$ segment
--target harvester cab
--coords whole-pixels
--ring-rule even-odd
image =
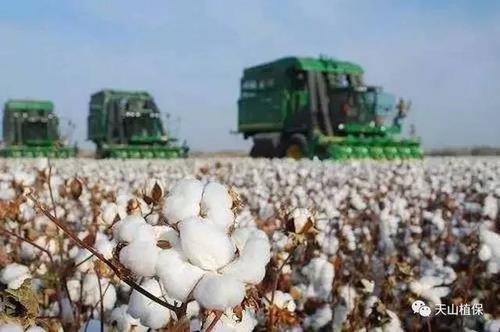
[[[4,146],[1,151],[1,155],[5,157],[42,157],[65,158],[74,156],[76,153],[76,148],[67,147],[59,132],[59,120],[54,111],[54,106],[52,102],[48,101],[26,100],[8,100],[4,106],[3,123],[3,132]]]
[[[363,77],[363,68],[353,63],[320,57],[319,59],[309,58],[285,58],[269,63],[246,69],[242,79],[239,106],[238,130],[246,137],[253,137],[254,145],[250,155],[261,157],[314,157],[339,159],[362,158],[385,159],[422,157],[418,139],[404,139],[400,137],[402,120],[408,110],[407,104],[396,104],[396,98],[379,87],[365,85]]]
[[[175,145],[176,139],[168,137],[161,120],[161,114],[153,98],[147,92],[130,92],[110,90],[103,90],[91,96],[89,119],[88,117],[89,138],[96,144],[98,157],[126,158],[173,158],[186,156],[188,149],[185,145],[179,146]]]

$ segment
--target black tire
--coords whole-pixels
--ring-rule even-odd
[[[250,156],[254,158],[271,158],[276,156],[276,148],[274,140],[270,139],[258,138],[260,139],[254,139],[254,143],[252,147],[250,152]]]
[[[290,137],[282,142],[280,152],[280,156],[284,157],[296,159],[300,159],[308,156],[308,149],[307,138],[302,134],[295,134]]]

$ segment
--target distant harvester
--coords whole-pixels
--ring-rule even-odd
[[[3,143],[4,145],[0,151],[0,155],[4,157],[41,157],[66,158],[75,156],[76,152],[76,148],[66,146],[61,138],[59,131],[59,120],[57,116],[54,112],[54,106],[52,102],[48,101],[21,99],[16,100],[10,100],[5,103],[3,115]]]
[[[256,157],[287,157],[296,158],[317,156],[322,159],[333,159],[370,158],[375,159],[422,158],[419,138],[400,138],[402,120],[409,109],[409,104],[402,101],[398,103],[393,95],[383,92],[381,88],[364,84],[362,67],[354,63],[328,58],[286,57],[275,61],[251,67],[245,69],[241,81],[238,105],[238,130],[245,138],[252,137],[254,142],[250,155]]]
[[[152,96],[146,92],[107,90],[101,90],[91,96],[88,120],[88,139],[93,141],[96,145],[96,155],[101,158],[175,158],[187,156],[188,149],[185,145],[180,146],[175,143],[176,139],[168,137],[160,117],[160,112]]]

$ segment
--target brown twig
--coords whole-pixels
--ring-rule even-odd
[[[103,332],[104,332],[104,311],[103,298],[103,294],[100,276],[96,268],[94,268],[98,282],[99,293],[100,299],[100,331]]]
[[[215,311],[215,310],[213,311],[215,315],[214,319],[210,324],[205,331],[207,332],[211,332],[212,330],[220,319],[223,313],[222,311]]]

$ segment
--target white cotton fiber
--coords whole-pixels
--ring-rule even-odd
[[[323,300],[328,300],[331,295],[334,276],[334,267],[329,261],[322,257],[316,257],[311,260],[308,265],[307,265],[302,269],[302,273],[306,276],[309,282],[307,293],[307,297],[315,297],[319,298]]]
[[[121,305],[121,306],[114,308],[111,313],[110,320],[111,325],[115,327],[118,332],[124,331],[125,332],[131,331],[138,332],[144,332],[148,330],[148,328],[140,324],[140,322],[138,319],[134,319],[127,311],[128,309],[128,305]]]
[[[24,330],[22,326],[17,324],[11,323],[4,324],[0,323],[0,332],[23,332]]]
[[[234,258],[234,247],[228,235],[222,230],[216,226],[205,221],[198,217],[193,217],[180,223],[179,228],[182,248],[185,255],[191,263],[206,270],[214,271],[228,264]]]
[[[94,306],[100,301],[99,280],[100,280],[102,295],[103,293],[103,306],[105,310],[109,310],[113,308],[116,301],[116,291],[114,286],[110,284],[108,279],[104,278],[98,278],[94,273],[88,273],[83,280],[82,291],[82,300],[83,304],[90,306]]]
[[[196,284],[206,272],[200,268],[189,263],[185,257],[181,253],[180,248],[171,248],[173,249],[162,250],[158,257],[156,268],[156,272],[159,277],[164,289],[168,292],[171,297],[183,302],[186,300]]]
[[[157,243],[140,241],[134,241],[121,249],[119,256],[120,262],[126,267],[132,271],[135,275],[145,277],[150,277],[154,275],[158,256],[160,249],[155,245]]]
[[[27,279],[31,277],[29,270],[27,266],[16,263],[11,263],[1,270],[0,275],[0,282],[6,285],[11,289],[18,289],[23,283]]]
[[[232,199],[226,187],[220,183],[210,182],[205,187],[202,195],[201,204],[201,211],[206,213],[206,217],[214,223],[225,230],[234,223],[234,214],[231,210],[232,204]]]
[[[180,221],[193,216],[198,216],[200,211],[200,203],[203,191],[203,184],[199,181],[195,179],[183,179],[174,186],[166,197],[163,211],[168,221],[171,225],[175,225]]]
[[[159,329],[167,325],[171,317],[171,311],[163,306],[134,290],[131,295],[129,300],[128,313],[133,317],[140,320],[142,325],[155,329]],[[148,279],[141,284],[142,287],[153,295],[162,299],[165,300],[165,297],[159,283],[153,279]],[[168,302],[173,302],[167,298]]]
[[[207,309],[224,310],[228,308],[232,308],[241,303],[245,295],[245,288],[243,283],[231,277],[220,275],[213,273],[209,273],[202,278],[194,290],[194,297],[196,301],[198,301],[201,306]]]
[[[133,215],[129,215],[115,224],[113,227],[113,232],[114,236],[117,241],[126,242],[131,242],[135,240],[139,240],[145,242],[149,241],[154,243],[156,240],[156,235],[152,226],[146,223],[143,217]]]
[[[265,275],[266,270],[266,266],[270,259],[270,245],[267,236],[261,230],[256,230],[250,234],[238,258],[222,269],[221,272],[226,275],[232,276],[237,279],[246,283],[257,284],[261,282]]]

